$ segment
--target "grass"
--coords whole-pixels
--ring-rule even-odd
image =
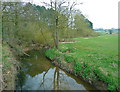
[[[97,37],[83,38],[75,38],[70,40],[76,40],[80,42],[70,43],[60,43],[60,47],[59,50],[56,50],[55,48],[47,50],[46,52],[46,56],[47,56],[51,59],[53,59],[58,58],[62,60],[62,62],[68,62],[66,63],[71,64],[75,67],[73,67],[75,73],[80,74],[84,79],[95,80],[100,80],[104,82],[108,85],[108,90],[110,90],[112,91],[117,89],[118,87],[118,36],[116,35],[106,35]]]

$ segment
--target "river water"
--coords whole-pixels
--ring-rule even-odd
[[[45,56],[44,54],[44,50],[41,50],[37,51],[31,51],[27,53],[31,56],[29,57],[25,57],[25,56],[21,58],[22,65],[21,69],[18,75],[17,86],[17,90],[85,90],[89,92],[91,91],[89,90],[97,90],[97,89],[84,81],[80,78],[79,78],[67,73],[59,68],[53,65],[52,64]]]

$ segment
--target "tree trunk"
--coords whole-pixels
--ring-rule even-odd
[[[58,27],[57,29],[58,25],[58,16],[56,19],[56,33],[55,31],[56,35],[55,34],[56,38],[56,48],[58,49],[59,48],[58,43],[59,45],[58,34]]]
[[[56,17],[56,21],[55,19],[56,24],[55,27],[56,25],[55,29],[56,28],[55,32],[55,36],[56,42],[55,44],[57,49],[60,48],[58,46],[59,42],[58,37],[58,27],[57,29],[58,25],[58,21],[57,8],[57,0],[55,0],[55,5]]]

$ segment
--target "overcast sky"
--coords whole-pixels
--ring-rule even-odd
[[[76,8],[80,9],[80,12],[81,10],[83,14],[92,22],[93,22],[93,27],[96,28],[118,28],[118,1],[120,0],[77,0],[77,2],[83,2],[83,4],[81,5],[76,6]],[[32,2],[36,4],[41,4],[39,3],[43,1],[46,2],[50,2],[50,0],[32,0]],[[26,1],[30,1],[28,0],[23,0]]]

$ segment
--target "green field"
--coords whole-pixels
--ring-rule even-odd
[[[94,31],[100,34],[101,35],[111,34],[110,33],[110,32],[106,30],[107,31],[100,30],[102,31]],[[114,30],[112,30],[112,34],[118,34],[118,31]]]
[[[76,73],[80,75],[85,79],[94,80],[100,80],[104,82],[108,85],[108,90],[114,90],[118,88],[118,36],[116,35],[106,35],[97,37],[81,38],[75,38],[70,40],[75,40],[79,42],[69,43],[60,43],[60,45],[59,50],[56,50],[55,48],[47,50],[46,52],[46,56],[53,60],[53,59],[57,58],[58,62],[66,62],[66,63],[71,65],[71,67],[74,71]]]

